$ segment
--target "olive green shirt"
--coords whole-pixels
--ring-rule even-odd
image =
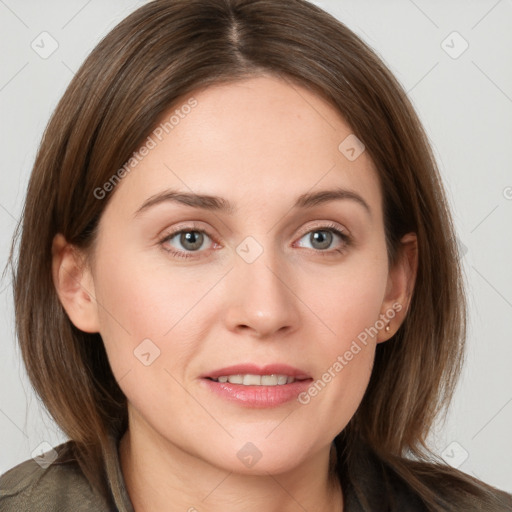
[[[0,512],[135,512],[123,482],[122,496],[115,509],[109,508],[106,500],[95,492],[82,472],[76,460],[62,462],[57,459],[45,468],[32,458],[14,467],[0,477]],[[342,483],[344,498],[344,512],[423,512],[428,510],[403,481],[394,476],[382,473],[382,466],[370,457],[361,457],[356,475],[358,492],[349,480]],[[473,509],[463,508],[464,512],[482,511],[489,512],[499,512],[512,511],[512,496],[500,491],[496,490],[500,506],[491,510],[476,503]],[[55,447],[57,454],[61,453],[72,440]],[[117,450],[116,469],[122,477],[119,460],[119,454]],[[169,511],[174,512],[171,504]]]

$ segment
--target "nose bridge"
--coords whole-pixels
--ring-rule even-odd
[[[299,320],[296,300],[291,288],[289,273],[278,249],[271,244],[272,235],[268,235],[265,239],[248,236],[236,247],[236,251],[234,267],[231,277],[233,283],[229,290],[230,295],[227,320],[231,329],[248,328],[260,337],[268,336],[280,330],[292,330],[296,328]]]

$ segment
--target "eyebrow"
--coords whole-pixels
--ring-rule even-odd
[[[218,196],[182,192],[174,189],[168,189],[147,199],[133,216],[137,216],[146,210],[157,205],[170,202],[189,206],[195,208],[211,211],[215,211],[231,215],[239,211],[236,207],[226,199]],[[292,208],[295,209],[306,209],[337,200],[351,200],[362,206],[371,217],[371,210],[368,204],[360,195],[353,191],[341,188],[337,188],[330,190],[324,190],[316,192],[302,194],[296,200]]]

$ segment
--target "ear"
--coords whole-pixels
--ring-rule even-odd
[[[52,275],[57,294],[61,303],[73,324],[80,330],[91,333],[99,332],[98,310],[96,301],[94,297],[94,283],[89,266],[84,263],[85,259],[78,249],[67,242],[63,235],[59,233],[54,237],[52,247]]]
[[[377,343],[385,341],[389,339],[396,333],[406,316],[410,303],[414,288],[418,263],[417,238],[416,233],[408,233],[402,237],[398,251],[396,263],[389,270],[385,297],[382,306],[381,317],[389,328],[389,332],[384,329],[379,329],[377,339]]]

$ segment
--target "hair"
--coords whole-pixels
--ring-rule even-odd
[[[493,508],[492,488],[440,462],[429,449],[425,439],[436,417],[445,410],[452,396],[463,361],[466,332],[466,301],[453,224],[432,149],[407,94],[375,52],[339,20],[304,0],[155,0],[141,7],[121,22],[97,45],[71,81],[46,127],[30,178],[22,216],[15,232],[9,260],[12,268],[17,335],[31,384],[60,428],[75,444],[74,454],[90,484],[105,496],[119,497],[119,483],[108,478],[113,466],[113,439],[117,439],[127,427],[127,401],[111,371],[100,334],[82,332],[73,325],[58,298],[52,276],[52,240],[60,232],[70,244],[88,254],[93,250],[99,220],[112,194],[100,200],[94,192],[126,164],[168,110],[196,90],[267,74],[306,88],[327,100],[340,114],[363,143],[377,170],[383,197],[383,212],[389,264],[397,262],[401,237],[411,231],[418,235],[418,265],[415,284],[406,318],[391,340],[377,346],[373,371],[364,398],[352,419],[334,441],[350,467],[351,446],[362,442],[414,490],[430,510],[462,510],[475,496]]]

